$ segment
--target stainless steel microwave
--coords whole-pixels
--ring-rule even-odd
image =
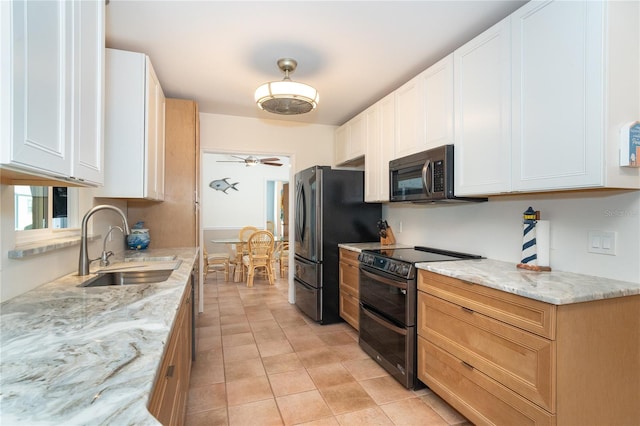
[[[409,201],[414,203],[464,201],[478,202],[488,200],[484,198],[477,198],[455,197],[454,192],[454,145],[446,145],[390,161],[389,165],[390,183],[390,202],[404,202]]]

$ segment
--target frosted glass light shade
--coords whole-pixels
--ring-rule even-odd
[[[269,112],[288,115],[306,113],[316,108],[319,101],[319,95],[316,89],[306,84],[284,79],[286,80],[266,83],[260,86],[255,92],[255,101],[260,108]]]

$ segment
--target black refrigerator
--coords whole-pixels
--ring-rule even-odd
[[[313,320],[323,324],[329,324],[342,321],[339,315],[339,243],[372,242],[379,241],[377,222],[381,217],[381,205],[377,203],[364,203],[364,175],[362,171],[332,169],[328,166],[315,166],[299,172],[295,176],[295,270],[294,277],[296,306]]]

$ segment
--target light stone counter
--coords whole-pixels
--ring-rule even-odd
[[[560,305],[640,294],[640,283],[627,282],[573,273],[556,271],[546,272],[536,272],[516,268],[516,264],[488,259],[444,262],[422,263],[415,264],[417,268],[426,270],[481,285],[556,305]]]
[[[378,241],[376,242],[354,243],[346,243],[338,244],[339,247],[352,251],[359,252],[363,250],[368,250],[384,248],[392,249],[393,248],[409,248],[414,246],[402,245],[404,244],[383,245]]]
[[[134,254],[157,256],[176,255],[183,261],[166,282],[120,286],[83,288],[77,287],[83,280],[74,273],[39,287],[0,305],[0,424],[57,425],[158,425],[157,421],[147,410],[150,394],[177,311],[198,254],[198,248],[148,249]]]

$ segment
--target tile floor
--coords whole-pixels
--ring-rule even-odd
[[[346,323],[321,326],[311,321],[287,301],[287,282],[281,279],[272,287],[263,279],[257,278],[252,289],[242,283],[225,282],[221,273],[211,273],[204,283],[204,312],[196,319],[197,359],[192,368],[187,407],[186,426],[207,425],[417,425],[469,425],[468,421],[428,389],[407,391],[361,350],[357,342],[357,332]]]

